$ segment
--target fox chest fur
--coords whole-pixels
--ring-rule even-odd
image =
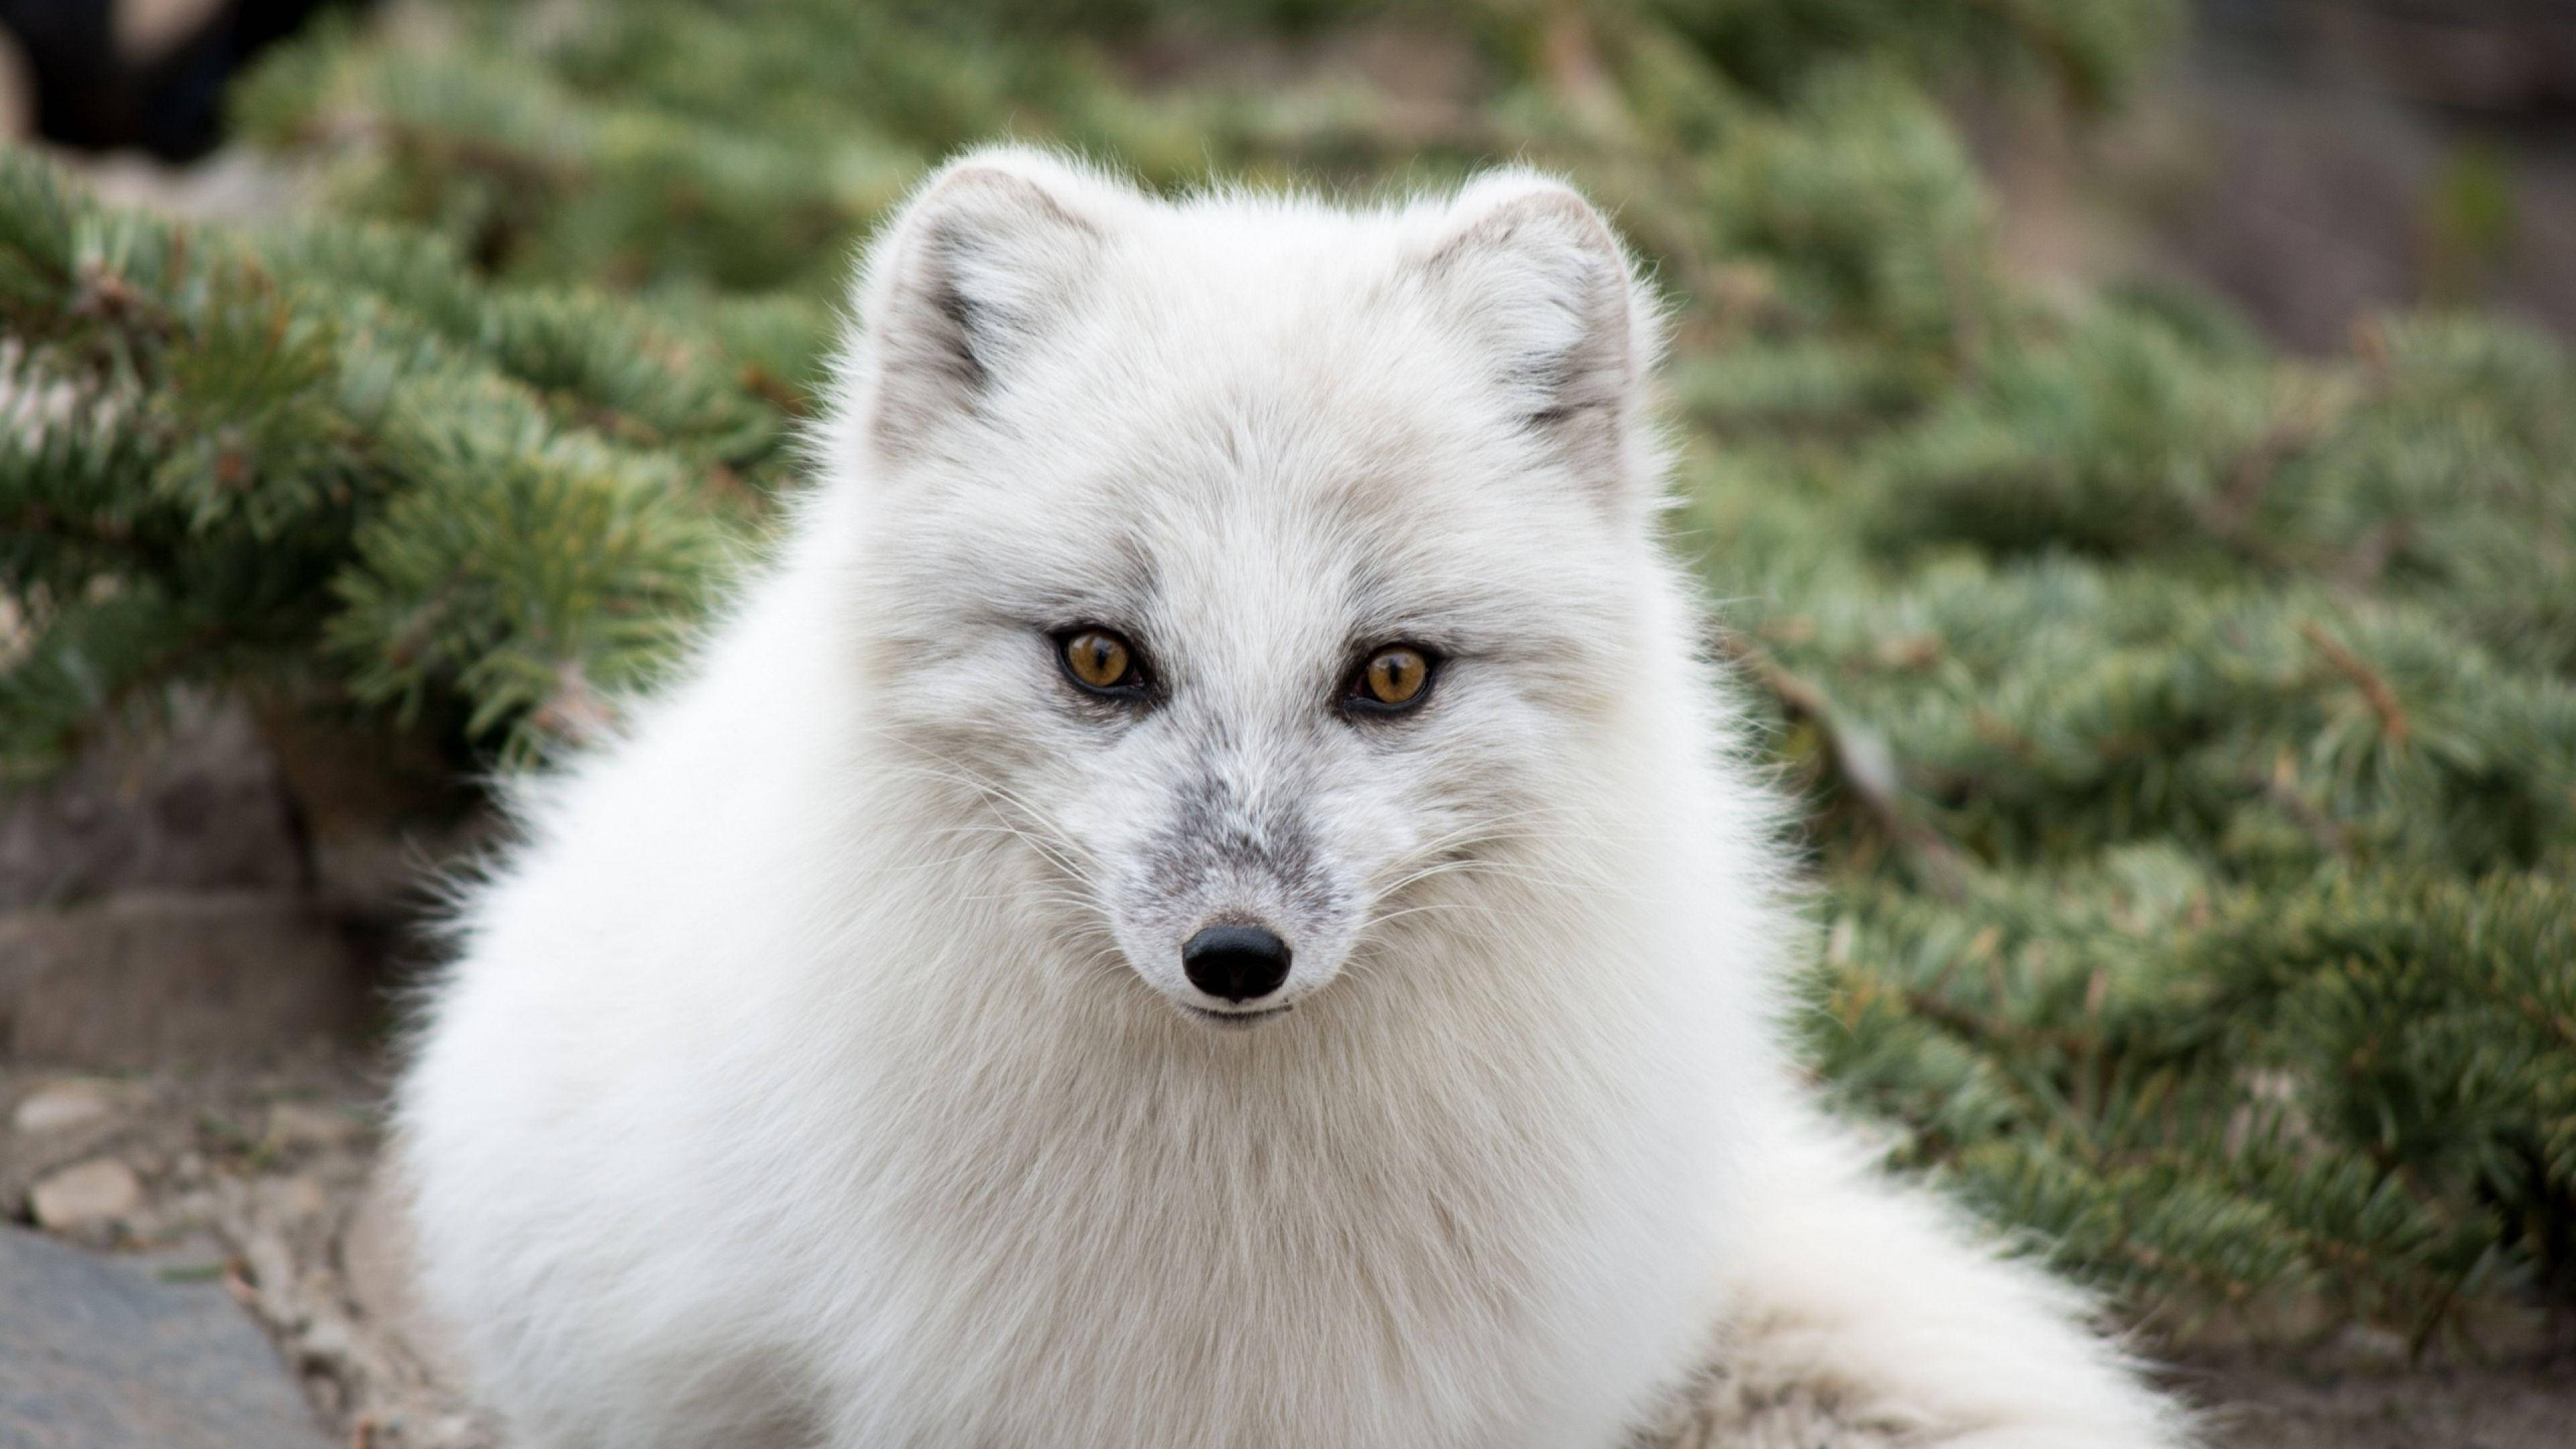
[[[847,1333],[828,1352],[849,1443],[1580,1445],[1603,1423],[1635,1418],[1704,1343],[1716,1277],[1705,1226],[1720,1195],[1719,1164],[1683,1140],[1658,1106],[1629,1099],[1636,1081],[1567,1079],[1560,1046],[1440,1033],[1375,1042],[1281,1037],[1278,1046],[1192,1041],[1182,1032],[1125,1033],[1076,1013],[1072,1036],[1064,1019],[1038,1024],[990,1060],[931,1067],[939,1081],[863,1116],[876,1142],[851,1153],[853,1242],[867,1249],[839,1275]],[[900,1054],[935,1061],[943,1043],[907,1033]],[[958,1022],[959,1034],[994,1031],[993,1022]]]

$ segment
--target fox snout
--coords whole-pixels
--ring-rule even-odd
[[[1206,1025],[1247,1026],[1284,1010],[1328,981],[1348,943],[1350,896],[1301,791],[1285,788],[1278,780],[1243,780],[1238,771],[1201,769],[1176,785],[1153,831],[1125,849],[1111,916],[1129,963],[1186,1015]]]

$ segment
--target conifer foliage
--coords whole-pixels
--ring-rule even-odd
[[[1475,6],[1436,19],[1490,79],[1448,110],[1330,78],[1265,91],[1135,79],[1136,34],[1182,23],[1159,4],[909,6],[829,0],[636,0],[573,13],[422,5],[289,47],[235,94],[246,133],[321,175],[316,215],[275,228],[199,229],[100,210],[41,163],[0,157],[0,320],[9,426],[0,446],[0,767],[35,775],[121,706],[179,678],[282,688],[311,707],[390,713],[470,762],[584,736],[657,672],[774,520],[857,237],[943,149],[1005,131],[1082,145],[1159,185],[1288,171],[1354,187],[1431,180],[1501,156],[1564,168],[1616,209],[1674,294],[1686,497],[1676,537],[1704,558],[1730,658],[1803,815],[1822,890],[1808,1039],[1817,1068],[1921,1166],[2170,1324],[2223,1315],[2275,1332],[2367,1320],[2431,1344],[2530,1305],[2576,1303],[2576,365],[2557,343],[2474,315],[2378,318],[2341,359],[2284,360],[2208,300],[2165,287],[2043,298],[1997,269],[1992,205],[1935,94],[1958,75],[2113,108],[2172,28],[2170,7],[2119,0]],[[1191,11],[1191,24],[1327,34],[1355,12],[1318,0]]]
[[[0,157],[0,313],[7,321],[8,434],[0,444],[0,576],[18,633],[0,677],[0,767],[23,778],[61,761],[88,729],[164,684],[185,680],[315,686],[412,717],[428,706],[468,738],[527,748],[543,733],[577,733],[612,693],[647,681],[748,537],[783,466],[784,421],[746,370],[597,294],[487,286],[435,238],[364,224],[313,223],[254,236],[220,234],[97,209],[41,162]]]

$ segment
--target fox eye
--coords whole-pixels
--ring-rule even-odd
[[[1142,693],[1143,680],[1133,647],[1117,633],[1094,627],[1083,627],[1058,636],[1059,659],[1068,677],[1080,687],[1094,694],[1121,696]]]
[[[1410,709],[1425,699],[1435,663],[1430,655],[1415,646],[1398,644],[1383,647],[1370,654],[1354,677],[1346,694],[1346,706],[1366,713],[1392,713]]]

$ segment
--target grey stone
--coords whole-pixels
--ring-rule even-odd
[[[362,1022],[366,1007],[365,962],[342,929],[297,895],[247,892],[136,892],[68,909],[28,909],[0,916],[0,1057],[94,1069],[162,1068],[185,1063],[257,1063],[321,1039],[344,1038]]]
[[[145,1265],[90,1256],[21,1230],[0,1229],[0,1449],[323,1449],[325,1439],[265,1337],[218,1282],[162,1282]]]

